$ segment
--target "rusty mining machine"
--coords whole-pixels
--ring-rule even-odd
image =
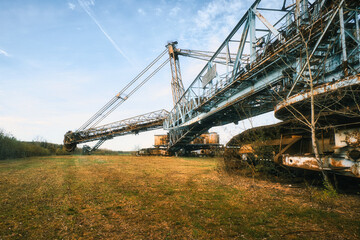
[[[252,158],[269,159],[285,166],[315,170],[323,170],[360,178],[360,23],[359,17],[360,5],[359,0],[285,0],[277,6],[269,7],[266,1],[256,0],[214,53],[178,49],[174,43],[167,44],[167,49],[153,61],[157,62],[168,51],[170,57],[135,88],[141,87],[148,79],[170,60],[172,79],[171,85],[173,94],[174,107],[170,112],[163,111],[141,123],[127,124],[120,122],[99,127],[96,125],[134,93],[129,89],[147,69],[142,72],[77,131],[65,133],[64,143],[67,149],[71,150],[79,143],[98,140],[97,146],[111,137],[158,128],[163,128],[168,131],[168,140],[167,151],[174,153],[186,148],[189,143],[212,127],[233,123],[272,111],[282,122],[275,125],[250,129],[234,137],[226,146],[227,151],[235,152],[239,160],[247,160]],[[183,87],[179,65],[179,56],[187,56],[207,60],[206,64],[187,89]],[[257,153],[257,148],[267,148],[266,155]],[[314,154],[314,149],[318,149],[318,154]]]
[[[89,154],[96,150],[107,140],[120,136],[131,134],[137,134],[141,132],[154,130],[163,128],[163,124],[169,112],[163,109],[140,115],[111,123],[99,126],[99,123],[103,120],[118,107],[123,103],[170,61],[172,77],[171,86],[174,105],[179,101],[185,90],[182,81],[178,56],[180,55],[208,61],[212,56],[213,52],[196,50],[180,49],[176,48],[177,42],[171,42],[166,45],[167,49],[162,52],[161,54],[133,79],[107,103],[87,121],[81,127],[75,131],[68,131],[64,137],[64,145],[67,151],[72,151],[76,148],[77,144],[98,141],[92,148],[86,145],[83,148],[83,154]],[[183,149],[190,151],[196,149],[205,149],[219,144],[219,140],[215,143],[211,144],[207,143],[201,144],[188,143]],[[216,62],[222,62],[227,57],[223,54],[218,57]],[[163,152],[162,156],[171,154],[167,150],[161,149],[156,152]],[[168,51],[169,56],[165,61],[161,61]],[[146,73],[155,67],[155,69],[145,77]],[[169,146],[167,141],[166,146]]]

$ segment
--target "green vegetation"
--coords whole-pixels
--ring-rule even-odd
[[[61,155],[68,155],[68,154],[62,145],[52,144],[45,141],[22,142],[18,140],[10,134],[6,134],[4,131],[0,130],[0,160],[6,159],[17,158],[29,157],[36,156]]]
[[[53,156],[0,161],[0,170],[0,239],[162,239],[343,239],[360,239],[360,213],[359,196],[340,195],[335,196],[322,194],[322,190],[308,187],[295,187],[284,183],[265,181],[245,176],[225,174],[217,165],[219,159],[211,158],[139,157],[131,156]],[[332,198],[323,206],[325,198]]]
[[[29,157],[38,156],[63,155],[67,155],[74,154],[79,155],[83,150],[76,148],[74,152],[72,153],[67,152],[63,146],[58,144],[49,143],[44,140],[38,140],[31,142],[24,142],[18,140],[10,134],[6,133],[0,129],[0,160],[9,159]],[[103,149],[99,149],[94,152],[98,155],[105,155],[132,154],[129,152],[116,152],[111,150]]]

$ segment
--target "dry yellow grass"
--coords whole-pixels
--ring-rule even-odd
[[[62,156],[11,160],[0,162],[0,239],[235,239],[358,239],[360,235],[360,211],[359,196],[338,196],[324,207],[321,201],[315,201],[313,197],[321,194],[320,190],[311,190],[304,188],[292,188],[285,184],[253,179],[242,176],[230,176],[217,170],[218,159],[208,159],[161,157],[109,156]]]

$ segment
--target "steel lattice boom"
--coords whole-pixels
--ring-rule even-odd
[[[96,127],[81,131],[72,132],[70,131],[65,134],[64,144],[68,150],[73,150],[77,144],[82,143],[98,140],[100,144],[98,144],[97,148],[106,140],[114,137],[119,136],[130,134],[136,134],[140,132],[158,129],[162,128],[163,122],[168,114],[167,110],[160,110],[126,119],[108,124]]]

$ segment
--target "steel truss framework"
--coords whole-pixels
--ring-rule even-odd
[[[171,82],[171,86],[173,99],[173,103],[174,105],[178,102],[185,91],[182,80],[178,55],[175,51],[177,42],[172,42],[167,45],[169,56],[171,71],[172,78]]]
[[[285,0],[283,7],[278,9],[269,9],[261,7],[261,0],[256,0],[218,49],[175,105],[164,122],[164,129],[169,130],[170,144],[169,150],[176,151],[182,148],[189,142],[202,133],[212,127],[238,121],[274,110],[276,104],[304,91],[308,90],[310,77],[316,85],[339,80],[359,73],[360,47],[359,14],[360,8],[358,0],[296,0],[296,3],[286,7]],[[225,68],[215,68],[216,62],[221,56],[225,63]],[[277,21],[263,17],[269,12],[279,17]],[[208,74],[214,71],[214,67],[217,74]]]
[[[119,121],[104,125],[91,128],[81,131],[72,132],[68,132],[65,136],[64,143],[67,149],[72,150],[79,143],[84,143],[92,141],[98,140],[97,144],[93,148],[91,151],[95,150],[101,146],[105,141],[114,137],[120,136],[128,134],[136,134],[140,132],[158,129],[162,128],[163,122],[166,117],[167,117],[168,113],[166,110],[159,110]]]
[[[168,49],[164,51],[156,58],[107,103],[87,121],[77,130],[74,132],[70,131],[65,134],[64,143],[67,149],[71,151],[75,148],[77,144],[98,140],[94,147],[84,146],[85,152],[88,153],[97,149],[108,139],[118,136],[136,133],[142,131],[148,131],[161,128],[167,112],[162,110],[124,120],[114,123],[98,126],[98,124],[102,121],[117,108],[125,102],[130,97],[169,62],[170,62],[172,77],[171,86],[174,104],[174,105],[178,102],[185,91],[183,85],[181,76],[179,60],[178,56],[181,55],[208,61],[212,57],[213,53],[212,52],[185,50],[176,48],[177,42],[171,42],[166,46]],[[127,129],[121,124],[132,120],[131,125],[131,131],[127,131]],[[215,62],[224,64],[224,56],[219,55]],[[167,52],[169,53],[169,57],[163,60]],[[144,122],[139,118],[144,119],[149,122]],[[155,124],[152,116],[155,115]],[[148,71],[152,71],[148,75]]]

